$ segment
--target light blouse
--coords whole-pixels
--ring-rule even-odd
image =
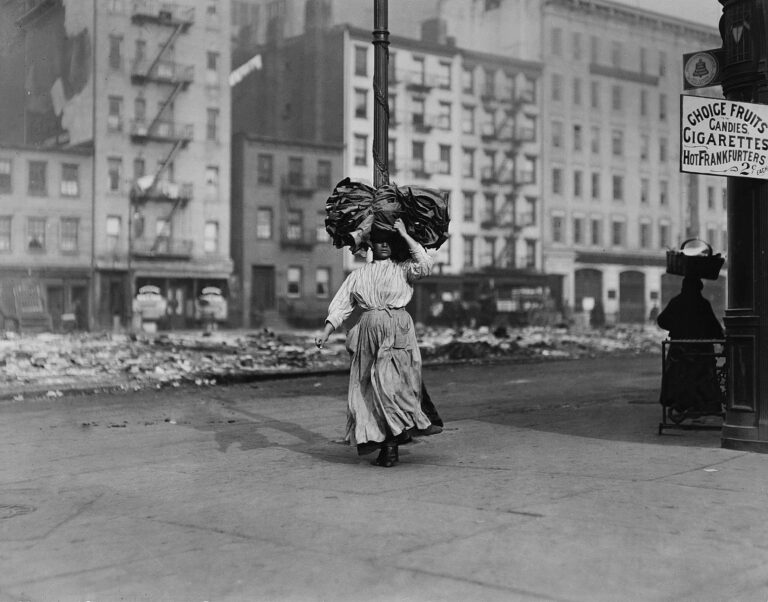
[[[329,306],[327,321],[336,329],[350,316],[357,305],[364,311],[376,309],[397,309],[405,307],[412,297],[413,293],[412,282],[430,274],[434,260],[420,244],[417,248],[411,250],[411,259],[398,263],[389,258],[373,261],[350,273],[337,292]]]

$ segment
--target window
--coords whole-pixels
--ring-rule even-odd
[[[466,222],[470,222],[474,221],[474,192],[463,191],[463,197],[462,210],[463,220]]]
[[[107,238],[108,249],[113,251],[116,250],[119,240],[121,232],[121,216],[107,216],[105,224],[105,231]]]
[[[641,47],[639,50],[639,68],[641,73],[643,74],[647,73],[648,65],[647,57],[648,53],[647,48]]]
[[[522,84],[520,92],[519,99],[525,101],[532,103],[536,101],[536,80],[531,77],[524,75],[522,80]]]
[[[146,118],[146,100],[142,97],[137,97],[134,101],[134,115],[136,123],[143,123]]]
[[[591,198],[595,201],[599,201],[601,196],[600,187],[600,172],[592,172],[591,177]]]
[[[563,52],[562,43],[562,29],[556,27],[551,29],[551,54],[555,56],[562,56]]]
[[[659,138],[659,159],[660,163],[666,163],[668,160],[668,142],[666,138]]]
[[[219,81],[219,71],[220,53],[213,51],[207,51],[206,54],[206,76],[205,74],[206,83],[210,85],[218,85]]]
[[[76,218],[62,218],[60,226],[60,250],[64,253],[77,253],[78,249],[78,240],[79,220]]]
[[[624,195],[623,191],[624,187],[624,180],[623,176],[619,175],[612,175],[612,197],[614,201],[624,201]]]
[[[445,89],[451,89],[451,65],[449,62],[445,62],[441,61],[438,65],[438,84],[440,88]]]
[[[484,237],[483,253],[480,259],[480,264],[482,267],[495,265],[496,251],[496,239],[492,237]]]
[[[331,186],[332,172],[332,166],[331,161],[321,159],[317,161],[317,178],[316,178],[318,187],[324,188],[328,188]],[[390,159],[390,165],[392,162],[390,157]]]
[[[591,149],[591,153],[596,155],[600,153],[600,128],[597,126],[592,126],[591,129],[590,145]]]
[[[274,179],[274,160],[272,155],[268,154],[259,154],[257,158],[257,180],[259,184],[272,184]]]
[[[724,211],[727,210],[727,188],[723,186],[722,191],[722,208]]]
[[[110,68],[115,69],[122,69],[122,57],[121,52],[122,36],[110,35],[109,38],[109,55],[108,60]]]
[[[219,110],[214,108],[208,108],[207,111],[206,134],[206,139],[210,141],[218,141],[218,130]]]
[[[140,157],[136,157],[133,162],[133,177],[135,180],[144,176],[146,172],[145,160]]]
[[[60,186],[60,192],[62,196],[69,197],[75,197],[79,196],[79,183],[78,164],[62,164],[62,172]]]
[[[29,161],[29,169],[28,192],[30,195],[41,196],[47,196],[47,163],[44,161]]]
[[[123,128],[122,121],[122,106],[123,98],[119,96],[109,96],[108,101],[108,108],[107,129],[111,132],[121,132]]]
[[[256,238],[262,240],[267,240],[272,238],[273,220],[272,208],[257,208],[256,217]]]
[[[649,161],[650,138],[647,134],[642,134],[640,138],[640,157],[641,161]]]
[[[462,70],[462,76],[461,83],[463,92],[469,94],[474,94],[474,69],[471,67],[464,67]]]
[[[573,59],[577,60],[581,60],[583,51],[582,48],[582,37],[580,32],[572,32],[572,55]]]
[[[483,69],[484,79],[484,95],[492,98],[496,97],[496,71],[492,69],[486,68]]]
[[[590,241],[593,246],[600,246],[602,239],[602,221],[597,218],[591,218],[590,237]]]
[[[288,157],[288,181],[290,185],[297,186],[303,186],[304,174],[303,161],[302,157]]]
[[[625,229],[626,223],[622,220],[615,219],[612,221],[611,236],[611,242],[613,246],[619,247],[624,246],[625,236]]]
[[[562,169],[557,167],[552,169],[552,190],[553,194],[563,194],[563,186]]]
[[[206,221],[204,228],[204,232],[203,249],[205,253],[213,254],[218,252],[219,244],[219,225],[217,221]]]
[[[367,53],[368,49],[364,46],[355,46],[354,51],[354,71],[355,75],[362,76],[367,76]]]
[[[715,229],[711,227],[707,229],[707,240],[712,246],[712,244],[716,245],[717,243],[716,236],[717,238],[717,233]]]
[[[36,250],[40,251],[45,250],[46,244],[46,218],[29,217],[27,221],[27,248],[30,250]]]
[[[600,91],[599,82],[593,80],[590,84],[590,100],[591,108],[596,109],[600,109]]]
[[[206,193],[206,198],[209,200],[219,200],[219,167],[210,165],[206,167],[205,175]]]
[[[659,77],[665,77],[667,72],[667,59],[665,51],[659,51]]]
[[[534,197],[525,197],[526,209],[526,213],[525,218],[522,225],[533,226],[537,224],[537,199]]]
[[[621,42],[614,41],[611,45],[611,65],[616,68],[621,68],[622,66],[623,46]]]
[[[713,210],[715,209],[715,188],[712,186],[707,186],[707,205],[708,209]]]
[[[552,148],[563,148],[563,123],[560,121],[553,121],[551,129],[551,144]]]
[[[354,164],[357,165],[363,166],[367,165],[368,153],[367,135],[356,134],[354,137]]]
[[[573,151],[581,151],[583,146],[582,131],[582,126],[576,123],[573,127]]]
[[[590,37],[590,61],[593,63],[599,63],[600,55],[599,39],[595,34]]]
[[[623,156],[624,150],[624,144],[623,131],[619,130],[612,130],[612,154],[615,156]]]
[[[135,52],[134,61],[136,66],[141,66],[146,57],[146,40],[140,39],[136,39],[135,44]]]
[[[564,237],[563,224],[564,218],[560,215],[553,215],[551,221],[551,226],[552,230],[551,234],[552,238],[552,242],[556,243],[560,243],[564,242]]]
[[[584,219],[581,217],[573,217],[573,243],[577,245],[583,244],[584,240],[583,241],[584,234],[583,229]]]
[[[661,248],[665,248],[669,247],[669,225],[665,223],[659,223],[659,245]]]
[[[438,172],[442,174],[451,174],[451,145],[444,145],[440,144],[439,147],[439,168]]]
[[[391,174],[395,174],[398,169],[396,155],[396,145],[397,141],[395,139],[389,138],[388,143],[388,152],[389,170]]]
[[[558,74],[552,74],[551,81],[551,100],[557,102],[562,101],[562,75]]]
[[[300,241],[303,237],[303,213],[301,210],[291,209],[286,211],[286,239],[293,241]]]
[[[611,90],[612,102],[612,109],[615,111],[621,111],[623,107],[623,93],[621,86],[617,85],[613,85]]]
[[[579,170],[575,170],[573,174],[573,193],[575,198],[581,198],[583,193],[583,172]]]
[[[573,89],[572,87],[573,104],[576,106],[580,106],[582,103],[582,80],[579,78],[574,78],[572,82]]]
[[[418,141],[412,141],[412,168],[415,174],[425,174],[425,168],[424,156],[425,146],[424,142]]]
[[[451,103],[441,101],[438,106],[437,125],[440,129],[449,130],[451,127]]]
[[[0,158],[0,193],[10,193],[12,190],[12,159]]]
[[[475,108],[471,106],[464,105],[462,112],[462,133],[469,134],[473,134],[475,130]]]
[[[517,184],[534,184],[536,181],[536,157],[527,155],[525,155],[518,163],[519,170],[517,173]]]
[[[525,268],[535,268],[536,264],[536,257],[537,241],[534,239],[526,239],[525,244]]]
[[[647,178],[641,178],[640,183],[640,200],[641,204],[648,204],[650,201],[650,180]]]
[[[354,105],[355,117],[360,118],[367,118],[367,90],[363,89],[355,89],[354,94]]]
[[[326,215],[325,211],[319,211],[316,216],[316,242],[330,242],[330,236],[327,231],[325,225],[325,221]]]
[[[316,284],[315,289],[317,298],[328,298],[330,289],[330,268],[318,267],[316,270],[316,276],[315,280]]]
[[[647,222],[641,222],[639,226],[639,244],[642,249],[646,249],[650,248],[651,244],[650,237],[650,229],[651,225]]]
[[[475,253],[474,246],[475,248],[475,240],[473,236],[463,236],[463,267],[466,268],[474,267],[475,261],[474,257]]]
[[[0,252],[10,252],[12,249],[11,226],[12,216],[0,216]]]
[[[728,241],[727,230],[723,229],[721,232],[721,246],[723,250],[727,251],[728,247]]]
[[[302,267],[298,266],[289,266],[286,273],[287,287],[287,298],[297,298],[301,296]]]
[[[473,178],[475,174],[475,150],[470,148],[463,148],[462,153],[462,177],[469,178]]]
[[[659,204],[662,206],[666,206],[668,203],[668,182],[665,180],[660,180],[659,183]]]
[[[426,124],[425,115],[425,99],[417,97],[413,97],[412,100],[412,121],[413,125],[418,126],[423,126]]]
[[[496,198],[494,194],[484,194],[483,215],[483,221],[493,223],[495,222],[496,214],[495,208],[496,204]]]
[[[112,192],[118,192],[121,190],[122,170],[122,158],[107,158],[108,164],[108,190]]]

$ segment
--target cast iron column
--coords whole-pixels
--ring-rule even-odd
[[[373,35],[374,55],[374,70],[373,83],[374,103],[373,122],[374,120],[373,150],[374,188],[389,183],[388,160],[388,134],[389,124],[388,91],[389,36],[388,25],[388,0],[374,0],[374,26]]]
[[[730,177],[727,184],[728,256],[728,306],[725,317],[729,367],[727,404],[721,442],[723,447],[768,453],[768,180]],[[718,0],[724,7],[719,27],[726,55],[722,86],[726,99],[735,101],[768,104],[768,54],[765,19],[768,14],[768,0]]]

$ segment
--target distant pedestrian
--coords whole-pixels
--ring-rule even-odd
[[[429,275],[433,261],[422,246],[409,235],[402,220],[394,221],[394,231],[374,227],[371,232],[373,260],[350,274],[331,301],[323,332],[316,340],[317,347],[322,347],[332,332],[337,328],[358,308],[362,312],[359,320],[348,333],[347,348],[351,354],[346,441],[356,445],[360,456],[380,450],[374,465],[392,467],[399,462],[398,446],[408,441],[412,435],[429,435],[441,432],[442,428],[432,422],[422,407],[422,392],[421,357],[411,316],[404,308],[413,296],[413,281]]]

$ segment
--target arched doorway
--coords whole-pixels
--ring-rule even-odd
[[[647,318],[645,299],[645,276],[642,272],[636,271],[626,271],[619,274],[619,321],[627,323],[643,323]]]
[[[583,300],[586,298],[592,298],[595,303],[602,302],[603,280],[603,273],[599,270],[590,268],[576,269],[574,275],[574,311],[582,311],[583,307]]]

